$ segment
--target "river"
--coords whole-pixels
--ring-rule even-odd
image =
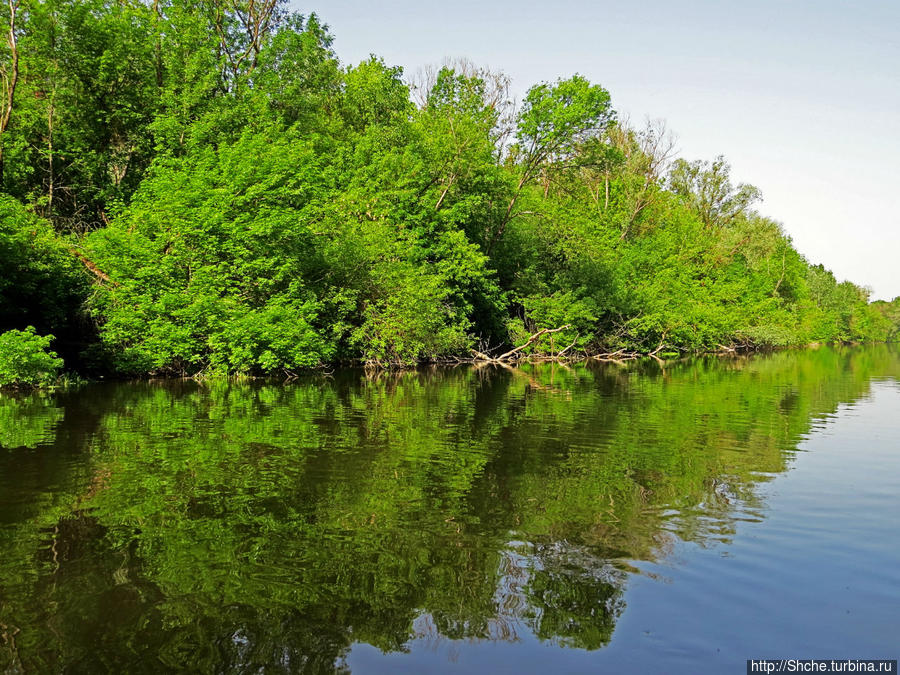
[[[743,672],[747,658],[898,658],[900,627],[900,348],[877,346],[786,351],[735,358],[705,357],[674,362],[535,364],[514,369],[469,366],[401,372],[344,371],[287,382],[176,381],[92,384],[56,394],[0,394],[0,669],[4,672],[668,672]]]

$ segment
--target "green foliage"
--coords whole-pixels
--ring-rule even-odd
[[[305,368],[329,361],[335,350],[325,334],[317,295],[305,280],[321,269],[312,221],[318,189],[326,180],[312,144],[291,136],[271,137],[247,134],[233,145],[196,150],[183,159],[161,163],[136,196],[130,208],[113,225],[92,235],[87,242],[90,255],[115,281],[94,298],[94,308],[105,317],[101,336],[117,348],[119,368],[133,372],[161,371],[196,372],[205,368],[239,372]]]
[[[754,203],[762,198],[758,188],[743,183],[733,187],[729,179],[730,168],[723,156],[719,156],[711,163],[703,161],[688,162],[682,158],[675,161],[669,176],[669,185],[674,193],[685,200],[707,226],[728,226]]]
[[[362,324],[352,335],[353,343],[370,359],[380,362],[395,363],[413,363],[420,359],[463,352],[470,342],[465,331],[468,326],[464,317],[455,314],[449,301],[452,290],[448,286],[444,275],[424,273],[410,265],[397,262],[381,266],[375,270],[380,288],[377,297],[367,304]]]
[[[593,85],[583,77],[577,75],[565,80],[560,80],[553,85],[545,83],[532,87],[525,96],[518,122],[518,135],[523,154],[534,162],[562,158],[572,154],[580,144],[606,129],[615,118],[615,114],[611,107],[609,93],[599,85]]]
[[[327,26],[316,17],[291,13],[284,2],[161,0],[153,4],[24,0],[16,5],[21,74],[0,148],[0,258],[9,271],[0,282],[0,329],[35,328],[55,334],[66,361],[94,361],[122,373],[281,373],[348,359],[405,364],[524,343],[535,331],[571,326],[530,344],[528,353],[628,351],[676,351],[886,339],[896,336],[900,322],[894,309],[869,303],[865,291],[804,260],[778,225],[751,210],[760,193],[750,185],[733,185],[726,161],[674,161],[664,126],[635,129],[617,122],[608,90],[578,75],[530,88],[517,112],[509,100],[507,77],[462,62],[436,70],[412,95],[401,71],[374,56],[352,68],[339,64]],[[0,70],[10,75],[12,50],[0,46]]]
[[[54,339],[53,335],[41,336],[36,333],[34,327],[30,326],[23,330],[11,330],[0,334],[0,387],[33,387],[47,385],[54,381],[62,367],[63,363],[56,353],[49,349],[51,343]]]
[[[341,113],[345,123],[352,129],[359,132],[372,125],[387,126],[412,114],[412,104],[409,98],[409,92],[402,80],[402,69],[398,67],[389,67],[374,56],[353,68],[349,68],[344,76],[344,87],[341,99]]]
[[[18,24],[22,32],[20,43],[20,79],[10,117],[10,125],[3,138],[2,188],[20,199],[33,202],[39,214],[51,220],[58,230],[82,231],[100,226],[110,205],[129,196],[138,185],[151,158],[153,142],[147,128],[159,108],[154,63],[155,33],[152,9],[141,3],[114,3],[98,0],[72,2],[52,0],[45,2],[22,2]]]
[[[886,339],[890,341],[895,341],[900,339],[900,295],[889,302],[881,301],[877,301],[873,304],[876,310],[880,312],[887,325],[886,331],[887,331]]]
[[[0,264],[4,272],[0,276],[0,331],[24,328],[31,324],[41,333],[51,332],[69,343],[77,343],[82,337],[84,328],[80,325],[81,305],[90,288],[83,266],[73,254],[74,244],[56,235],[48,222],[35,216],[12,197],[0,193]]]

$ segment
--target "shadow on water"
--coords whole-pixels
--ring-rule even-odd
[[[518,371],[466,368],[383,374],[375,378],[353,371],[289,384],[168,382],[94,385],[59,395],[0,396],[0,667],[9,672],[189,669],[200,672],[349,670],[346,658],[353,643],[367,643],[387,652],[404,652],[414,641],[517,641],[523,636],[590,651],[608,644],[625,605],[625,589],[638,561],[663,560],[678,541],[712,547],[733,537],[737,522],[766,518],[758,487],[788,469],[798,442],[839,406],[866,396],[873,378],[900,378],[900,359],[894,347],[778,352],[746,358],[704,358],[669,364],[525,366]]]

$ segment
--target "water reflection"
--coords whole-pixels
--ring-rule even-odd
[[[900,377],[897,351],[883,347],[779,353],[744,359],[703,359],[671,364],[527,366],[518,371],[466,368],[372,375],[352,372],[290,384],[176,382],[97,385],[56,396],[2,396],[0,405],[0,667],[11,672],[179,669],[214,672],[346,670],[350,645],[363,642],[388,652],[403,652],[413,643],[459,640],[515,641],[527,636],[569,648],[598,649],[609,643],[625,606],[625,589],[636,562],[663,559],[678,541],[710,546],[730,541],[738,522],[766,518],[757,487],[788,468],[797,442],[824,416],[866,394],[873,378]]]

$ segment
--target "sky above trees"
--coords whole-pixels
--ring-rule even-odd
[[[874,289],[873,299],[900,297],[900,202],[894,158],[900,148],[900,3],[876,0],[864,3],[761,0],[755,3],[650,0],[640,3],[582,2],[571,0],[541,7],[501,0],[489,3],[464,0],[451,5],[400,0],[376,3],[336,0],[319,5],[292,0],[292,8],[302,12],[316,11],[335,35],[335,48],[342,61],[352,65],[374,52],[412,76],[418,69],[450,57],[464,57],[510,74],[519,100],[531,84],[578,72],[610,90],[615,108],[638,124],[646,117],[663,118],[677,135],[680,154],[687,159],[729,157],[735,179],[759,186],[764,197],[760,212],[782,222],[801,253],[844,277]]]

